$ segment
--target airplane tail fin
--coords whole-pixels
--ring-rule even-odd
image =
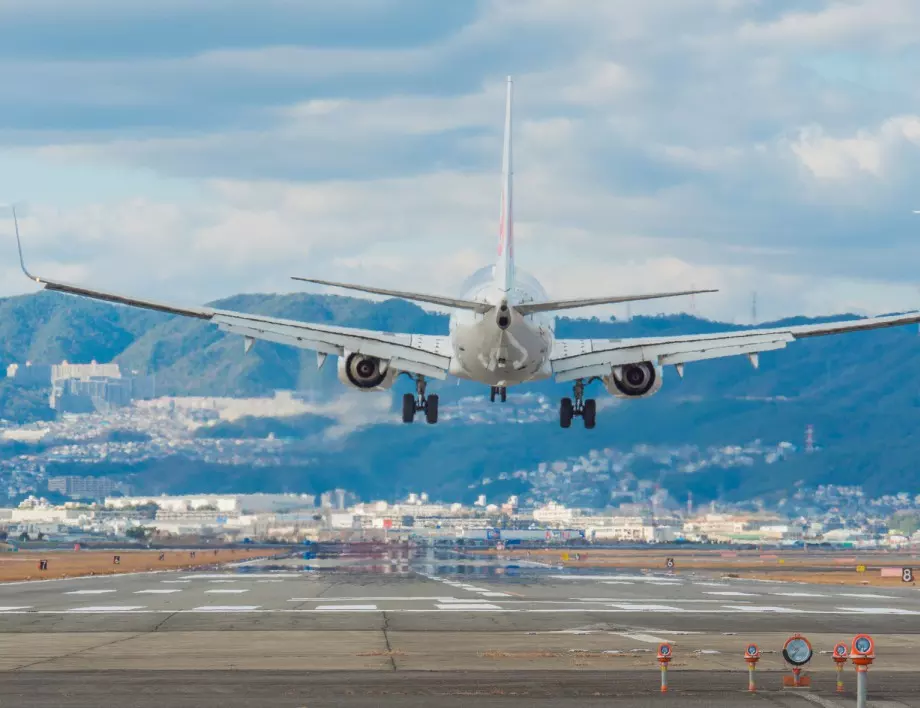
[[[499,228],[498,258],[494,273],[495,283],[501,295],[505,296],[512,290],[514,283],[513,213],[512,204],[512,143],[511,132],[512,110],[512,80],[510,75],[507,80],[506,107],[502,167],[502,189]]]

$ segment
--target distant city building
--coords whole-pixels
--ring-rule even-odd
[[[52,373],[52,366],[43,364],[34,364],[28,360],[24,365],[12,364],[7,367],[7,378],[13,379],[16,384],[25,386],[38,385],[49,385]]]
[[[48,479],[48,490],[74,498],[87,499],[99,499],[111,494],[116,491],[127,491],[123,484],[106,477],[59,476]]]
[[[154,398],[156,394],[155,376],[137,376],[123,377],[118,365],[114,363],[102,364],[93,361],[89,364],[71,364],[65,361],[60,364],[51,366],[50,381],[52,389],[49,402],[50,407],[59,412],[74,413],[104,412],[116,408],[130,405],[132,401]]]

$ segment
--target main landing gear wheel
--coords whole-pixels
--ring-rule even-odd
[[[560,427],[570,428],[573,417],[581,415],[586,429],[594,429],[596,422],[596,401],[592,399],[584,399],[584,383],[582,379],[578,379],[573,386],[574,400],[567,397],[560,400]]]
[[[435,424],[438,419],[438,411],[439,399],[438,394],[426,395],[426,382],[423,376],[416,376],[416,387],[417,391],[415,395],[408,393],[404,394],[402,408],[402,419],[404,423],[412,423],[417,412],[424,411],[426,420],[428,424]]]
[[[507,388],[504,386],[490,386],[490,401],[495,403],[496,395],[500,395],[500,402],[506,402],[507,392]]]
[[[562,398],[560,405],[560,424],[562,428],[570,428],[574,412],[573,404],[571,398]]]

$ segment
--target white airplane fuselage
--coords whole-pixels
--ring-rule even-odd
[[[514,309],[514,305],[546,299],[545,292],[537,280],[525,272],[516,270],[513,288],[506,292],[498,289],[491,266],[478,271],[466,282],[463,298],[493,305],[494,309],[482,314],[467,310],[457,310],[451,315],[449,329],[453,351],[450,373],[455,376],[494,386],[503,387],[549,378],[552,374],[550,360],[553,344],[554,317],[540,313],[523,316]],[[502,316],[509,318],[505,327],[499,324]],[[509,306],[506,312],[499,310],[503,301]]]

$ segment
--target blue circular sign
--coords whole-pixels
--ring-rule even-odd
[[[670,651],[670,647],[667,645],[661,645],[660,648],[660,654],[665,655],[669,655]]]
[[[757,649],[756,645],[749,645],[747,651],[749,655],[753,656],[757,654]]]
[[[861,653],[865,654],[869,652],[871,648],[871,641],[866,637],[861,637],[856,640],[855,645],[856,650]]]
[[[845,655],[847,651],[845,646],[843,645],[838,645],[835,650],[837,655],[841,656]]]

